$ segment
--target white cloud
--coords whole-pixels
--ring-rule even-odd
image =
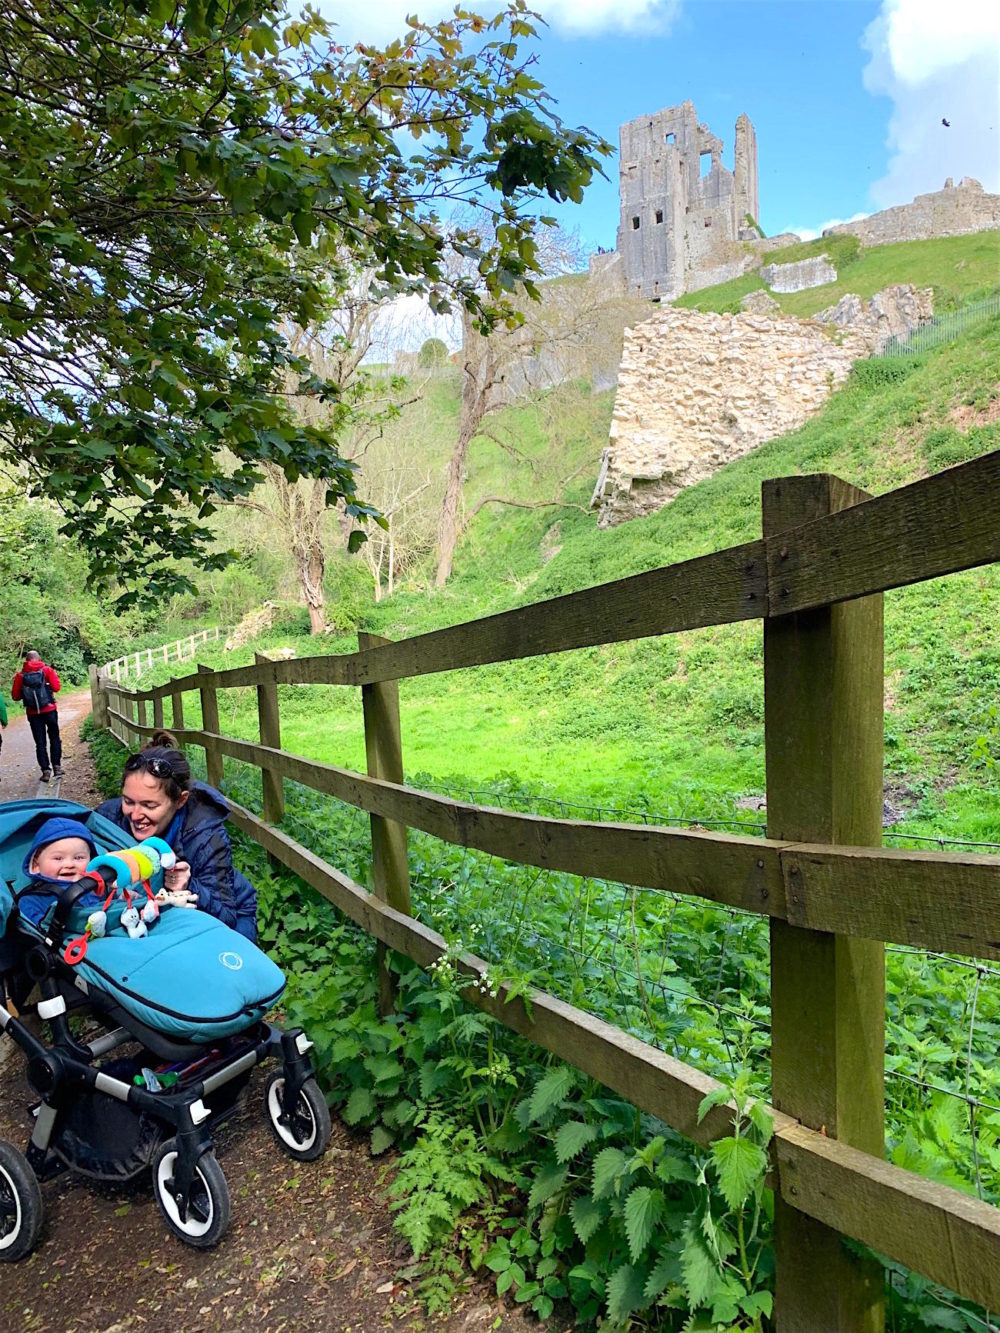
[[[682,0],[536,0],[530,7],[538,11],[553,30],[576,35],[593,35],[610,30],[666,32],[680,13]],[[405,32],[407,17],[415,13],[425,22],[433,22],[452,16],[455,0],[343,0],[318,0],[316,7],[330,20],[336,23],[338,40],[348,43],[360,41],[379,45],[400,36]],[[496,12],[500,6],[493,0],[473,1],[470,7],[484,14]]]
[[[795,226],[782,229],[784,231],[795,233],[803,241],[813,240],[821,236],[826,229],[835,226],[850,222],[855,222],[867,217],[867,213],[861,212],[855,214],[848,218],[832,218],[823,222],[816,227],[801,227]]]
[[[992,0],[883,0],[881,15],[866,29],[862,43],[872,56],[862,75],[867,91],[893,100],[886,143],[891,152],[887,174],[872,186],[871,195],[878,208],[907,202],[916,194],[941,189],[946,177],[973,176],[989,191],[1000,191],[1000,7]]]

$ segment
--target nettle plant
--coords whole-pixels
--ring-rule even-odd
[[[585,1324],[602,1316],[602,1327],[624,1327],[638,1312],[686,1315],[685,1329],[761,1329],[773,1306],[769,1286],[774,1266],[766,1235],[773,1216],[773,1198],[765,1185],[772,1124],[765,1110],[746,1093],[744,1078],[704,1099],[699,1115],[733,1097],[733,1134],[717,1141],[707,1156],[624,1101],[612,1097],[561,1063],[548,1069],[517,1108],[516,1120],[523,1133],[546,1142],[531,1183],[526,1214],[509,1235],[500,1235],[485,1256],[485,1264],[498,1274],[497,1287],[546,1316],[559,1296],[568,1296]]]

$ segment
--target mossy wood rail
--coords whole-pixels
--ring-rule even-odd
[[[772,1171],[779,1202],[776,1232],[779,1330],[876,1330],[884,1325],[881,1285],[837,1240],[850,1235],[986,1307],[1000,1308],[1000,1209],[889,1164],[882,1155],[884,941],[1000,960],[1000,857],[882,850],[880,840],[882,736],[882,591],[1000,560],[1000,453],[994,453],[878,498],[868,498],[834,477],[798,477],[764,483],[764,538],[659,570],[396,643],[364,638],[358,653],[199,672],[146,691],[128,691],[107,678],[93,679],[96,715],[127,745],[149,736],[144,704],[171,697],[174,728],[181,742],[203,745],[217,773],[225,756],[258,766],[267,780],[265,818],[234,807],[234,821],[384,945],[428,967],[446,948],[441,935],[410,917],[404,847],[407,826],[521,863],[690,895],[768,916],[772,924],[772,1007],[775,1119]],[[754,618],[765,623],[765,717],[769,822],[767,839],[699,831],[547,818],[481,807],[404,786],[400,761],[398,700],[394,690],[364,697],[368,772],[362,775],[278,749],[277,685],[320,683],[368,687],[416,675]],[[702,1144],[728,1133],[729,1111],[717,1106],[697,1125],[697,1107],[715,1080],[549,994],[533,994],[530,1019],[520,999],[490,998],[472,984],[487,964],[466,954],[469,1000]],[[376,893],[370,893],[275,827],[285,777],[339,798],[372,816]],[[261,709],[261,745],[219,735],[215,690],[256,685]],[[183,726],[183,693],[198,690],[213,725],[197,730]]]

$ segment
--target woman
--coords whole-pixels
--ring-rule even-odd
[[[174,895],[187,891],[189,905],[207,911],[254,942],[256,938],[256,889],[233,865],[230,841],[223,825],[230,811],[221,793],[192,777],[189,764],[170,733],[157,731],[148,747],[129,757],[124,766],[121,796],[104,802],[97,811],[139,842],[154,835],[164,839],[179,856],[169,887]]]

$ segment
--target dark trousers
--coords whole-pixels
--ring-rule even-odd
[[[56,708],[43,713],[28,715],[28,721],[35,743],[37,761],[42,771],[61,765],[62,749],[58,721],[58,712]],[[46,745],[47,740],[51,753],[51,765],[49,761]]]

